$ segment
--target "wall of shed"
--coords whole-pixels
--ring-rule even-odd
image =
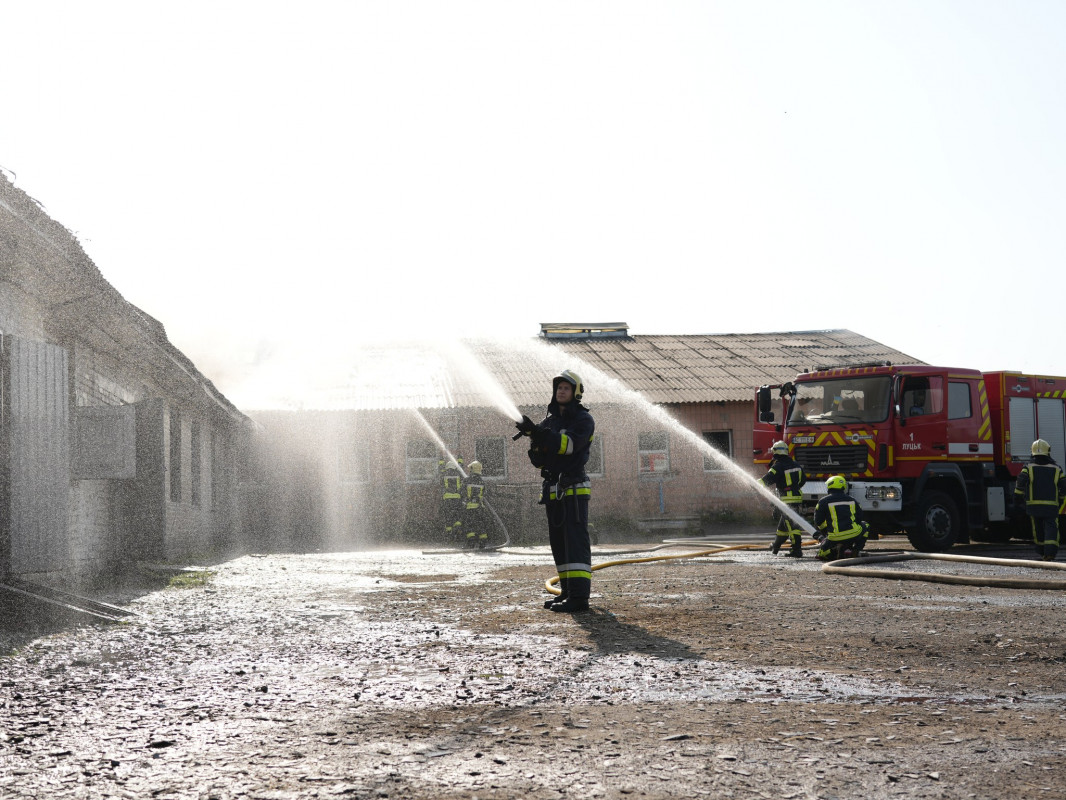
[[[277,550],[344,550],[398,543],[453,544],[444,540],[438,512],[441,491],[438,480],[411,480],[407,474],[407,442],[431,438],[413,410],[328,412],[248,412],[263,428],[256,440],[256,522],[270,548]],[[603,450],[604,472],[592,477],[591,521],[601,530],[628,529],[681,520],[696,525],[712,519],[770,516],[764,502],[731,472],[704,468],[704,451],[686,436],[671,432],[669,475],[643,475],[639,472],[638,433],[657,429],[654,423],[634,422],[632,409],[603,406],[593,409]],[[491,408],[425,409],[421,413],[452,455],[462,458],[465,469],[475,457],[478,437],[504,438],[506,473],[500,477],[485,476],[486,495],[514,543],[530,544],[546,542],[544,510],[538,503],[542,479],[527,459],[528,440],[512,441],[513,423]],[[693,404],[669,409],[674,417],[698,437],[705,431],[731,431],[734,461],[751,475],[751,402]],[[344,466],[353,459],[365,461],[360,469]],[[502,541],[503,533],[494,529],[495,542]]]

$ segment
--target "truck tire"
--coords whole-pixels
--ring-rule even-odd
[[[919,499],[915,525],[907,529],[908,538],[915,549],[921,552],[941,552],[949,550],[958,539],[961,529],[960,515],[955,502],[949,494],[933,491],[925,494]]]

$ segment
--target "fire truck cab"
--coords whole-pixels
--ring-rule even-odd
[[[1010,512],[1014,481],[1029,456],[1030,443],[1036,438],[1047,439],[1059,464],[1066,453],[1063,399],[1066,395],[1066,379],[1001,372],[985,374],[974,369],[884,364],[821,368],[803,374],[780,388],[764,386],[757,391],[756,431],[761,425],[765,439],[776,394],[784,398],[788,409],[775,431],[808,475],[804,498],[813,503],[826,493],[825,480],[834,473],[846,476],[850,494],[860,503],[875,532],[905,531],[916,550],[941,551],[968,539],[1004,540],[1023,532]]]

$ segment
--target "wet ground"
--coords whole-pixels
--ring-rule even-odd
[[[1065,593],[825,575],[817,562],[740,549],[712,557],[613,566],[596,571],[591,613],[571,616],[543,611],[544,581],[553,574],[546,550],[528,549],[500,554],[425,554],[417,550],[245,557],[212,568],[205,580],[151,591],[127,589],[99,598],[122,603],[139,614],[129,622],[75,627],[38,636],[24,630],[3,635],[6,657],[0,659],[0,796],[66,798],[664,798],[703,796],[743,798],[955,798],[1066,797],[1066,598]],[[923,562],[889,568],[974,574],[1025,574],[1023,569]],[[632,554],[601,544],[595,563],[677,553],[702,546]],[[964,552],[1026,558],[1029,550],[1020,546]],[[904,539],[873,542],[873,550],[908,549]]]

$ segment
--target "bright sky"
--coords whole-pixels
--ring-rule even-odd
[[[541,322],[629,322],[631,333],[714,333],[849,328],[931,363],[1066,374],[1062,317],[1066,242],[1066,3],[957,1],[596,2],[244,0],[172,3],[34,0],[0,10],[4,65],[0,168],[78,237],[107,280],[131,302],[163,322],[170,338],[240,407],[256,408],[252,374],[295,383],[311,357],[333,359],[368,339],[394,335],[536,336]]]

